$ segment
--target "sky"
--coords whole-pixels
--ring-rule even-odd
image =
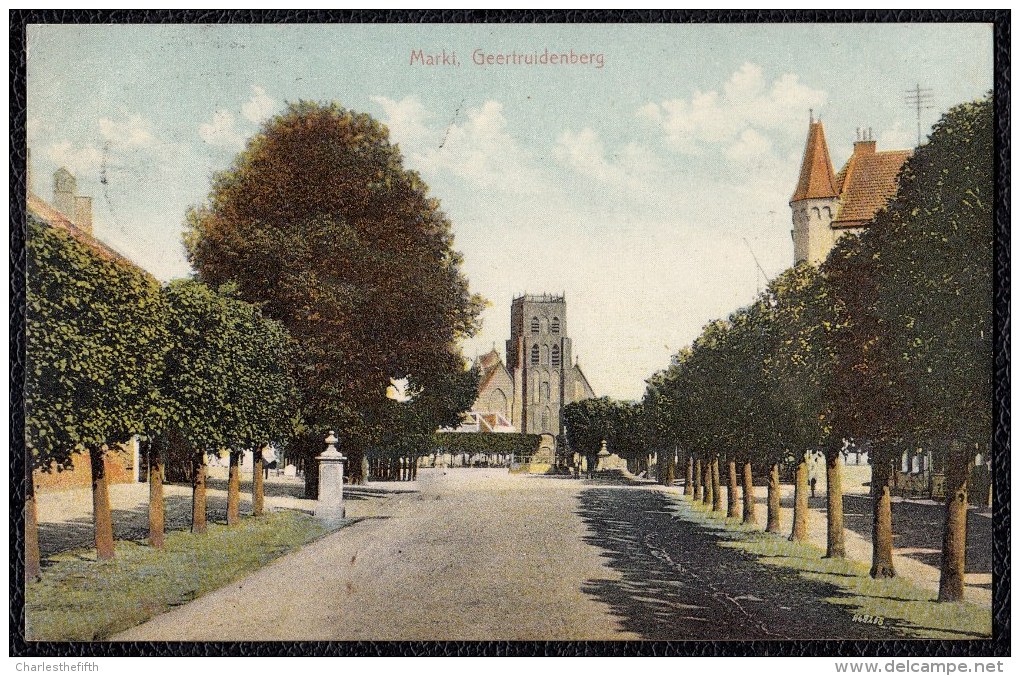
[[[769,280],[793,263],[789,199],[794,191],[811,112],[823,121],[836,171],[848,159],[857,128],[871,128],[879,150],[913,147],[917,139],[917,112],[905,103],[906,91],[918,85],[931,91],[931,108],[921,111],[922,135],[950,106],[982,96],[993,88],[991,24],[778,25],[311,25],[48,25],[28,27],[28,136],[34,192],[50,200],[53,171],[64,165],[77,176],[79,194],[94,196],[94,234],[163,280],[192,274],[181,240],[185,210],[206,200],[214,173],[227,168],[264,122],[297,100],[334,101],[385,122],[408,167],[419,171],[451,220],[471,289],[489,300],[481,330],[463,346],[468,358],[503,347],[509,335],[509,302],[520,293],[565,293],[572,348],[597,395],[640,399],[647,379],[701,332],[701,326],[750,302]],[[514,63],[514,53],[533,63]]]

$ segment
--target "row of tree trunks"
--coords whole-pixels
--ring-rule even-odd
[[[707,460],[704,464],[703,489],[703,503],[710,508],[714,502],[714,487],[712,477],[712,464],[711,460]]]
[[[369,470],[368,475],[370,480],[381,481],[415,481],[417,473],[418,456],[405,456],[401,457],[382,457],[369,460]]]

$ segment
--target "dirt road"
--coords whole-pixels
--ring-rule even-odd
[[[475,640],[696,639],[889,638],[891,633],[852,621],[848,611],[823,601],[835,590],[772,567],[718,543],[718,535],[674,516],[670,499],[658,488],[613,478],[584,481],[550,477],[509,475],[505,470],[454,469],[422,471],[417,482],[376,489],[387,496],[373,515],[279,560],[259,572],[112,638],[131,641],[348,640]]]

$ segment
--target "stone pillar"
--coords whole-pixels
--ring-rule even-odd
[[[327,522],[336,522],[342,520],[346,514],[343,502],[343,473],[345,457],[338,451],[335,445],[338,440],[332,430],[325,439],[327,450],[316,458],[319,464],[318,498],[315,509],[315,516]]]

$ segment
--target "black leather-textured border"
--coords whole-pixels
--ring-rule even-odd
[[[10,192],[10,455],[10,656],[78,657],[83,656],[537,656],[896,656],[900,657],[1001,656],[1010,655],[1010,458],[1009,325],[1010,231],[1009,166],[1010,150],[1010,12],[1006,10],[847,10],[821,11],[743,10],[721,11],[691,10],[507,10],[342,11],[168,10],[140,11],[59,10],[10,10]],[[77,643],[29,643],[24,640],[24,613],[22,516],[24,504],[24,424],[23,401],[24,376],[26,99],[25,26],[31,23],[314,23],[324,22],[379,23],[660,23],[814,23],[973,22],[994,23],[997,199],[995,241],[995,360],[993,472],[993,636],[992,640],[936,641],[911,640],[867,641],[569,642],[407,642]]]

